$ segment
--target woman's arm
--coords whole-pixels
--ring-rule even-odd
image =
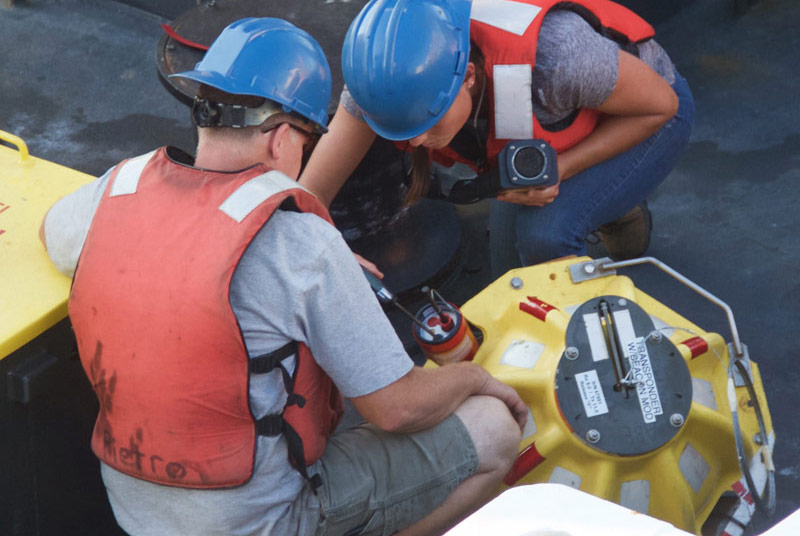
[[[598,125],[592,133],[576,145],[560,154],[558,164],[560,177],[565,180],[598,163],[609,159],[629,149],[652,135],[674,116],[678,109],[678,98],[669,84],[651,68],[639,59],[625,51],[620,51],[618,77],[616,86],[609,96],[597,109],[603,114]]]
[[[329,131],[320,139],[299,179],[299,183],[313,192],[327,207],[368,151],[376,135],[366,123],[349,113],[340,103],[329,126]]]

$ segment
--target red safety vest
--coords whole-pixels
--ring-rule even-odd
[[[332,381],[319,367],[304,344],[292,342],[277,353],[249,360],[243,337],[229,301],[229,289],[234,270],[251,240],[285,200],[303,212],[311,212],[330,222],[329,214],[316,198],[282,173],[257,166],[240,173],[211,172],[180,165],[170,160],[163,149],[123,162],[113,171],[86,238],[71,291],[69,309],[82,363],[101,404],[91,442],[94,453],[105,463],[126,474],[160,484],[191,488],[221,488],[245,484],[252,476],[258,435],[286,435],[291,462],[304,474],[306,466],[322,456],[327,439],[342,417],[342,399]],[[250,374],[267,372],[278,366],[282,370],[289,399],[283,413],[257,420],[252,416],[248,392]],[[289,373],[280,361],[296,352],[297,362],[295,373]]]
[[[521,36],[489,23],[472,20],[470,27],[470,38],[482,50],[485,60],[484,70],[487,77],[487,89],[484,102],[489,105],[490,128],[487,143],[487,160],[492,167],[498,154],[510,139],[523,139],[521,135],[511,138],[497,138],[497,113],[495,99],[496,85],[502,82],[495,79],[495,67],[529,65],[532,73],[535,63],[539,32],[545,15],[552,9],[568,9],[576,12],[589,22],[596,31],[624,45],[643,42],[653,37],[654,33],[652,26],[626,7],[608,0],[578,0],[566,2],[562,0],[515,0],[515,3],[529,4],[541,8]],[[544,139],[558,152],[568,149],[590,134],[596,126],[599,114],[595,110],[581,109],[570,125],[561,131],[548,131],[540,124],[535,115],[531,114],[533,138]],[[447,147],[432,152],[434,160],[448,167],[455,162],[465,162],[478,171],[474,163],[462,157],[452,149]]]

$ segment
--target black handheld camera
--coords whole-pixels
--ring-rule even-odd
[[[500,188],[504,190],[537,187],[545,187],[555,185],[558,181],[558,174],[556,156],[556,152],[546,141],[539,139],[532,139],[528,140],[513,140],[508,142],[498,155]]]

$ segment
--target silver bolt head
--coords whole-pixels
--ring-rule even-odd
[[[763,445],[763,442],[762,437],[760,433],[756,433],[754,436],[753,440],[756,445]]]
[[[593,444],[598,442],[600,440],[601,436],[600,432],[599,431],[595,429],[590,429],[586,434],[586,439],[588,442]]]
[[[579,356],[579,350],[575,347],[570,346],[566,348],[565,352],[565,356],[570,360],[574,360],[578,358]]]
[[[523,281],[518,277],[513,277],[510,282],[511,287],[515,289],[521,289],[523,285]]]
[[[583,267],[584,272],[588,274],[593,274],[596,270],[596,266],[592,263],[585,263]]]
[[[626,306],[628,302],[627,301],[626,299],[622,298],[620,300],[619,298],[618,305],[621,306]]]
[[[670,423],[675,427],[681,427],[684,423],[684,416],[678,413],[675,413],[670,416]]]
[[[650,341],[657,343],[662,341],[663,339],[663,335],[660,331],[656,330],[655,330],[650,333],[648,337]]]

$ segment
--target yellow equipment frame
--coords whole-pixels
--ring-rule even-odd
[[[761,439],[758,420],[746,388],[733,386],[729,350],[720,334],[709,333],[636,288],[628,277],[611,274],[575,282],[569,268],[597,263],[586,257],[561,260],[510,271],[462,306],[463,316],[482,331],[484,338],[474,360],[500,380],[514,387],[529,406],[530,418],[519,449],[536,448],[538,463],[513,484],[558,482],[669,522],[681,529],[698,534],[724,492],[738,493],[752,515],[752,506],[737,453],[735,424],[728,398],[735,404],[747,463],[754,475],[759,495],[765,489],[767,470],[773,470],[771,458],[774,436],[758,366],[750,361],[751,378],[764,419],[768,440]],[[676,345],[690,370],[694,395],[689,413],[676,435],[660,448],[640,455],[618,456],[597,449],[573,432],[563,418],[554,391],[557,367],[565,351],[565,338],[572,311],[591,298],[610,295],[619,296],[637,304],[649,314],[657,330]],[[533,300],[544,304],[542,320],[519,309],[519,304]],[[688,341],[703,341],[708,348],[699,356]],[[586,269],[593,272],[598,265]]]
[[[0,144],[0,274],[0,294],[2,301],[0,308],[0,359],[4,358],[67,316],[67,301],[71,280],[59,273],[49,259],[43,245],[38,238],[39,228],[48,209],[55,201],[93,179],[90,175],[31,156],[25,142],[17,136],[0,130],[0,140],[15,147]]]

